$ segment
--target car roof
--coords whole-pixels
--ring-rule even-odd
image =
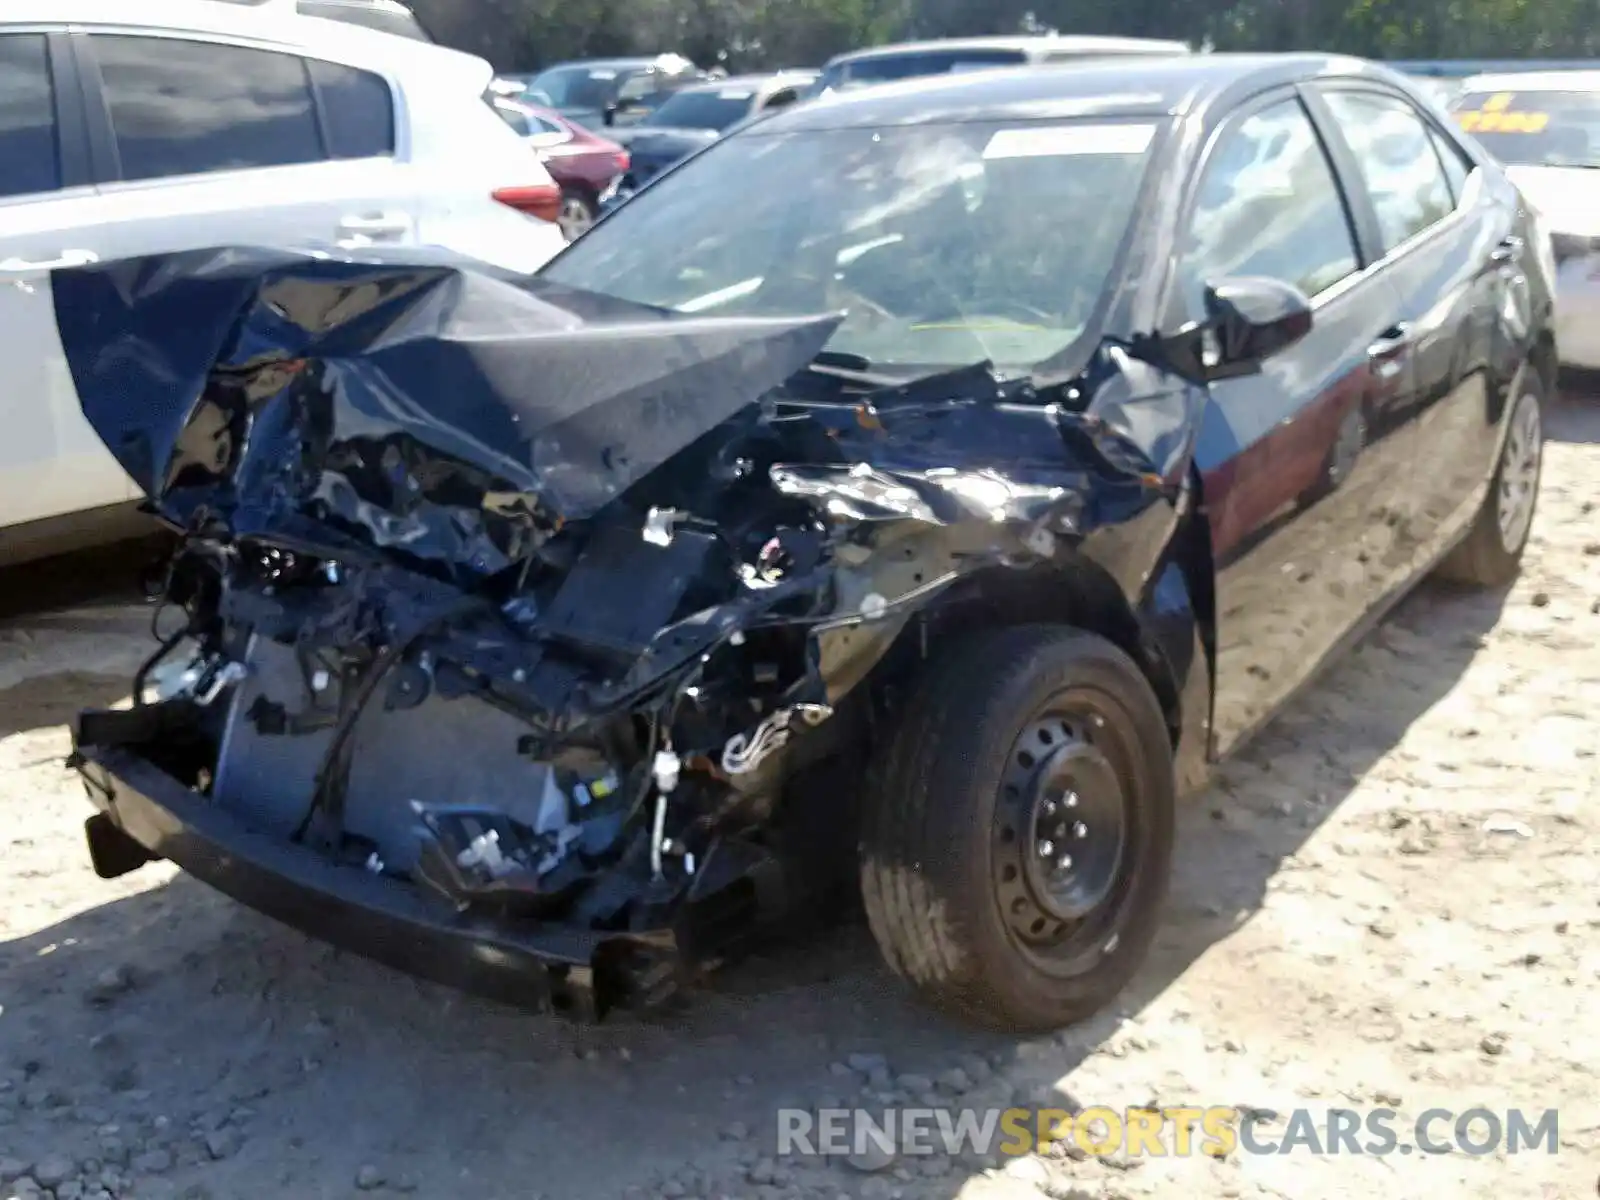
[[[136,6],[123,0],[6,0],[0,8],[0,27],[79,25],[95,25],[243,38],[296,50],[330,52],[381,65],[421,58],[432,67],[453,60],[470,69],[488,68],[487,62],[475,55],[346,22],[299,14],[291,5],[205,0],[144,0]]]
[[[1600,70],[1548,70],[1550,71],[1508,72],[1476,75],[1463,80],[1460,87],[1465,91],[1600,91]]]
[[[1088,115],[1173,115],[1197,109],[1230,92],[1249,92],[1318,77],[1364,77],[1411,87],[1400,74],[1361,59],[1317,54],[1205,54],[1013,67],[923,77],[826,95],[800,106],[785,109],[759,125],[763,133],[808,128],[872,127],[913,121],[1015,119]]]
[[[1187,43],[1175,40],[1093,35],[1066,35],[1033,34],[1029,35],[994,36],[937,39],[890,44],[843,53],[829,60],[827,66],[887,57],[944,51],[1019,51],[1041,54],[1049,53],[1162,52],[1189,52]]]

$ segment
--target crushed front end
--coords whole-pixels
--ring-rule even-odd
[[[849,782],[870,745],[876,681],[897,651],[915,653],[914,624],[975,571],[1059,565],[1101,526],[1132,525],[1157,546],[1174,519],[1163,483],[1132,444],[975,367],[899,386],[812,371],[837,318],[709,319],[682,316],[414,255],[402,263],[221,250],[57,274],[57,314],[87,416],[182,538],[162,589],[158,647],[134,683],[132,708],[81,714],[73,756],[97,808],[88,832],[96,869],[107,878],[164,857],[231,896],[308,932],[425,977],[509,1000],[599,1015],[613,1006],[651,1006],[773,924],[835,890],[826,864],[849,863]]]

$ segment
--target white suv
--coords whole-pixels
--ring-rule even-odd
[[[565,244],[555,218],[560,196],[544,167],[484,100],[493,72],[483,59],[355,26],[284,12],[194,0],[8,0],[0,10],[0,346],[5,372],[0,394],[0,564],[19,561],[120,536],[139,493],[84,420],[57,333],[48,273],[57,266],[227,244],[326,248],[384,243],[441,245],[516,271],[533,271]]]

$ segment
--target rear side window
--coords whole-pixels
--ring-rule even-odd
[[[1415,109],[1403,100],[1374,93],[1328,90],[1324,97],[1353,153],[1375,209],[1386,252],[1441,220],[1455,209],[1451,189],[1425,122]]]
[[[262,50],[179,39],[110,35],[91,36],[104,84],[104,93],[125,180],[141,180],[319,161],[324,157],[306,67],[300,57]]]
[[[53,90],[44,34],[12,34],[0,36],[0,196],[13,196],[54,191],[61,186],[57,133],[54,119]]]
[[[321,102],[330,158],[347,159],[388,156],[395,152],[393,96],[388,82],[380,76],[354,68],[315,60],[306,60],[311,79]]]

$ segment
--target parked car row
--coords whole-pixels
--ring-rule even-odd
[[[667,168],[748,121],[802,100],[813,100],[860,87],[935,75],[1036,65],[1073,63],[1191,52],[1186,43],[1171,40],[1098,36],[1020,36],[960,38],[880,46],[836,55],[818,71],[787,71],[702,82],[680,82],[672,95],[636,121],[623,138],[631,150],[631,170],[617,178],[601,198],[602,211],[610,211]]]
[[[1160,54],[1062,69],[989,70],[845,90],[745,121],[666,171],[527,277],[394,247],[324,257],[234,246],[53,272],[67,371],[102,442],[186,539],[169,576],[190,633],[137,680],[134,708],[82,714],[73,747],[95,811],[86,830],[95,871],[110,879],[160,858],[305,931],[436,980],[585,1015],[660,1005],[773,925],[858,889],[887,964],[932,1003],[975,1023],[1030,1034],[1082,1020],[1116,1000],[1156,939],[1176,853],[1177,803],[1430,571],[1483,588],[1514,580],[1532,530],[1556,359],[1554,285],[1536,213],[1488,149],[1396,72],[1341,56]],[[1529,92],[1492,93],[1473,110],[1532,139],[1569,120]]]
[[[737,77],[685,86],[630,128],[613,131],[629,150],[629,162],[623,173],[614,178],[599,198],[606,210],[626,200],[654,176],[743,123],[794,104],[804,97],[818,75],[812,71],[794,71]]]

